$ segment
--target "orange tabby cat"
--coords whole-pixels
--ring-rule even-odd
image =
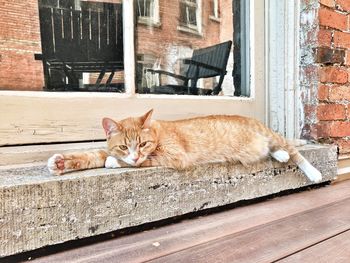
[[[217,115],[173,121],[157,121],[151,119],[153,110],[140,117],[130,118],[119,121],[114,121],[108,118],[103,119],[102,124],[106,133],[108,148],[107,152],[103,150],[70,154],[55,154],[48,161],[48,168],[52,174],[59,175],[70,171],[102,167],[110,168],[127,167],[163,166],[178,169],[182,169],[208,162],[214,162],[237,161],[246,166],[264,160],[270,155],[279,162],[286,162],[290,159],[300,168],[311,181],[318,182],[322,179],[321,173],[315,168],[291,145],[282,137],[254,119],[240,116]]]

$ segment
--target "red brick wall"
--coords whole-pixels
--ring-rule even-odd
[[[40,35],[38,13],[38,0],[16,1],[0,0],[0,85],[0,89],[33,90],[42,90],[43,84],[42,61],[34,61],[34,53],[41,53]]]
[[[222,0],[218,2],[220,3],[220,5],[219,10],[220,8],[220,17],[221,21],[220,30],[220,42],[224,42],[229,40],[233,40],[233,23],[232,4],[232,0]]]
[[[304,128],[304,136],[318,140],[322,142],[335,143],[339,146],[339,150],[340,154],[346,154],[350,153],[350,49],[350,0],[320,0],[317,7],[316,32],[316,38],[310,37],[313,33],[309,31],[307,42],[311,43],[314,58],[313,63],[309,64],[308,70],[303,71],[304,77],[310,81],[310,86],[313,91],[309,92],[310,97],[304,100],[306,122]],[[309,80],[316,80],[316,83]]]

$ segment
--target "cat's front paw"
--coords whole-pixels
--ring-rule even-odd
[[[53,156],[48,159],[47,166],[50,173],[50,174],[55,175],[60,175],[64,173],[65,171],[65,163],[64,156],[61,154],[54,154]]]
[[[108,156],[105,162],[105,168],[111,169],[116,168],[120,168],[121,166],[116,158],[111,156]]]

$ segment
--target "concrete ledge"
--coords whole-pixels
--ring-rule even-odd
[[[0,175],[0,256],[5,256],[71,240],[95,235],[204,209],[228,204],[241,200],[250,199],[308,185],[308,181],[294,165],[290,164],[285,165],[269,160],[261,164],[246,168],[240,165],[228,164],[209,164],[189,170],[180,172],[169,169],[159,168],[135,169],[118,169],[114,170],[100,169],[72,173],[59,177],[50,176],[45,166],[31,166],[19,168],[0,168]],[[337,158],[336,147],[328,146],[307,145],[301,148],[302,154],[322,172],[324,181],[332,180],[336,176],[337,168]]]

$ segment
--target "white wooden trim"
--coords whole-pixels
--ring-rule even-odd
[[[338,175],[350,174],[350,167],[346,167],[342,168],[339,168],[337,172]]]
[[[299,137],[300,131],[297,118],[297,96],[299,81],[299,76],[298,72],[299,64],[299,19],[300,5],[299,0],[282,1],[278,0],[267,0],[267,14],[269,14],[267,25],[268,42],[267,49],[267,80],[266,84],[269,89],[268,102],[268,122],[271,128],[289,138]]]
[[[133,99],[137,98],[150,99],[154,99],[185,100],[190,100],[211,101],[215,100],[222,101],[229,101],[236,102],[245,101],[249,101],[253,102],[255,98],[251,96],[251,97],[222,96],[208,96],[186,95],[180,95],[158,94],[130,94],[110,92],[68,92],[52,92],[30,91],[22,91],[0,90],[0,98],[9,96],[13,97],[30,98],[60,98],[71,99],[78,98],[76,99],[89,98],[109,98],[113,97],[116,99]]]
[[[265,48],[264,52],[266,57],[264,65],[266,74],[265,79],[265,84],[264,82],[265,88],[265,113],[266,111],[265,118],[265,124],[266,124],[270,127],[271,127],[270,118],[270,83],[268,74],[269,70],[269,61],[268,57],[269,51],[270,38],[269,33],[269,16],[265,15],[264,20],[265,27],[264,36],[264,40]],[[270,1],[268,0],[264,0],[265,9],[265,13],[266,14],[270,11],[269,5]]]
[[[184,99],[153,97],[145,98],[137,94],[127,98],[116,97],[112,92],[103,96],[68,96],[52,96],[30,96],[17,94],[16,96],[4,95],[0,94],[0,145],[14,145],[55,142],[90,141],[105,138],[101,123],[102,117],[110,117],[118,120],[132,116],[138,116],[153,107],[155,111],[154,117],[158,119],[176,119],[192,117],[201,115],[220,114],[239,114],[254,117],[263,121],[264,111],[259,110],[263,104],[256,100],[238,100],[234,101],[229,99],[198,99],[194,96]],[[264,98],[263,91],[258,92]]]
[[[123,0],[123,25],[124,61],[124,82],[127,95],[128,94],[135,94],[135,52],[134,45],[135,47],[134,24],[134,5],[133,0]]]
[[[213,0],[213,10],[214,8],[213,12],[214,11],[212,15],[211,14],[212,18],[219,20],[220,19],[219,14],[219,0]]]
[[[259,44],[259,46],[256,46],[256,28],[255,24],[257,19],[260,24],[260,20],[266,21],[264,20],[266,19],[262,18],[256,17],[257,13],[255,1],[250,0],[249,3],[249,38],[249,50],[250,54],[248,55],[249,59],[249,89],[250,97],[252,98],[256,98],[256,89],[258,86],[256,82],[256,65],[258,65],[256,54],[256,49],[261,51],[265,49],[265,42],[265,41],[261,41],[261,43],[264,43],[263,45]],[[260,69],[261,70],[260,66],[265,66],[264,64],[260,64],[258,70]],[[264,62],[265,60],[265,56],[264,51],[262,55],[264,58]],[[265,35],[263,34],[262,33],[263,39],[264,40],[265,40]],[[261,40],[261,36],[257,39]],[[263,70],[263,74],[265,74],[265,70]],[[265,10],[263,16],[264,17],[265,15]],[[264,90],[266,96],[266,89],[265,91]],[[262,58],[257,58],[260,59]]]
[[[160,23],[159,5],[159,0],[154,0],[154,14],[153,19],[154,23],[158,24],[159,23]]]
[[[197,0],[197,2],[198,8],[196,12],[197,22],[198,31],[201,35],[202,33],[202,0]]]

